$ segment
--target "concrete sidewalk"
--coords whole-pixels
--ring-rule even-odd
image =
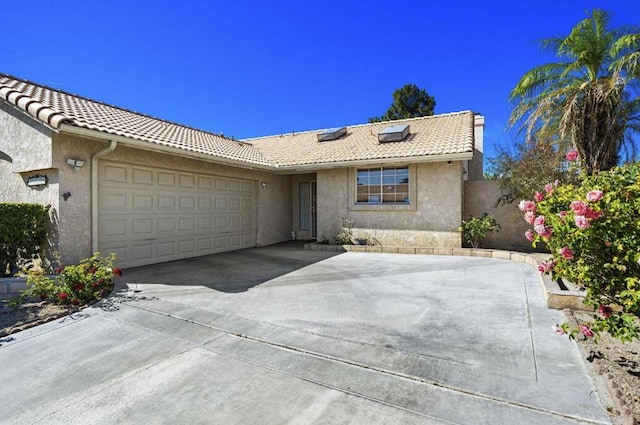
[[[389,254],[347,253],[331,256],[327,253],[276,248],[263,248],[204,258],[197,268],[192,261],[130,270],[124,275],[131,288],[138,290],[129,298],[121,298],[116,312],[93,307],[73,316],[13,335],[14,340],[0,342],[0,397],[3,407],[2,424],[112,424],[116,423],[289,424],[558,424],[609,423],[574,343],[551,332],[550,326],[564,319],[558,311],[547,310],[534,268],[520,263],[480,258]],[[254,271],[243,286],[232,270]],[[226,276],[228,287],[215,276]]]

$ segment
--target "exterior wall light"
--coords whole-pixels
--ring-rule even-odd
[[[268,183],[265,181],[263,181],[260,183],[261,189],[265,190],[268,186]]]
[[[48,182],[48,177],[45,175],[35,175],[27,178],[27,185],[30,187],[45,186]]]
[[[75,171],[79,171],[84,165],[85,161],[81,160],[71,159],[73,158],[68,158],[67,160],[67,164],[68,164],[73,167],[74,167]]]

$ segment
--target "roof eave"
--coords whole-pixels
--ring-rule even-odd
[[[307,172],[324,169],[338,168],[361,167],[371,165],[376,165],[396,163],[422,163],[435,162],[456,161],[471,160],[473,156],[472,152],[430,155],[402,157],[396,157],[372,159],[368,159],[344,161],[319,163],[296,165],[277,166],[276,173],[288,174],[300,172]]]
[[[255,169],[273,171],[275,166],[239,160],[192,151],[175,147],[162,145],[157,143],[140,140],[96,130],[89,129],[67,124],[62,124],[57,131],[106,141],[110,141],[114,140],[123,145],[145,150],[182,156],[188,158],[198,159],[210,162],[249,169]]]

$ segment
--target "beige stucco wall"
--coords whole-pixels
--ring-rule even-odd
[[[5,104],[0,102],[0,202],[27,203],[46,205],[50,205],[50,217],[51,223],[47,246],[44,247],[44,256],[50,260],[54,257],[53,252],[57,249],[58,239],[57,227],[59,203],[59,174],[57,169],[52,167],[51,158],[46,156],[51,154],[50,144],[51,130]],[[45,175],[48,179],[47,185],[29,187],[26,180],[33,175]]]
[[[479,180],[477,181],[467,181],[464,186],[465,200],[464,218],[481,216],[485,212],[493,216],[501,227],[500,232],[490,232],[486,238],[480,242],[480,247],[522,251],[532,251],[531,245],[524,237],[524,233],[530,226],[523,220],[523,216],[515,203],[499,207],[495,205],[500,195],[500,191],[497,180]]]
[[[277,176],[268,172],[238,168],[195,159],[136,149],[119,144],[114,151],[104,156],[105,160],[201,173],[255,180],[257,203],[256,207],[257,227],[256,242],[259,247],[287,240],[291,230],[291,176]],[[59,225],[60,241],[60,250],[63,261],[67,263],[74,262],[91,254],[91,156],[104,149],[108,144],[101,141],[95,141],[68,134],[55,134],[54,139],[54,147],[53,164],[60,169],[60,178],[59,187],[60,195],[67,192],[72,195],[65,201],[60,197],[60,221]],[[68,157],[85,161],[85,166],[77,171],[66,163]],[[262,181],[267,182],[267,188],[263,190],[259,187]]]
[[[458,229],[462,215],[462,165],[459,161],[451,164],[443,163],[423,163],[410,165],[411,205],[355,205],[354,189],[355,185],[355,169],[344,168],[317,171],[318,191],[318,240],[332,240],[338,232],[340,215],[354,220],[354,237],[363,237],[367,235],[376,239],[385,246],[461,247],[461,238]]]
[[[0,102],[0,151],[12,158],[12,167],[14,172],[48,169],[52,167],[51,160],[51,139],[52,131],[48,128],[7,104]]]

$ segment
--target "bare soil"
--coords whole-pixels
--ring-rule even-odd
[[[635,340],[630,343],[622,343],[606,334],[602,334],[600,339],[597,343],[592,339],[579,339],[577,343],[583,355],[584,360],[597,382],[596,386],[604,403],[611,405],[606,406],[614,424],[635,425],[640,425],[640,340]],[[65,307],[54,305],[47,302],[28,302],[13,310],[7,306],[7,300],[0,300],[0,347],[4,339],[9,335],[66,315],[71,312]],[[580,323],[590,319],[590,314],[583,311],[566,310],[569,321]]]
[[[592,337],[588,339],[582,338],[578,339],[577,343],[585,361],[593,376],[602,385],[596,385],[603,401],[608,399],[611,403],[608,410],[614,424],[635,425],[640,425],[640,340],[635,339],[631,342],[623,343],[603,333],[597,343]],[[587,312],[574,310],[567,310],[568,322],[580,323],[590,320],[593,316]]]
[[[40,302],[27,302],[15,309],[10,308],[7,304],[9,300],[0,300],[0,338],[61,317],[70,313],[68,308],[52,304],[44,301]]]

